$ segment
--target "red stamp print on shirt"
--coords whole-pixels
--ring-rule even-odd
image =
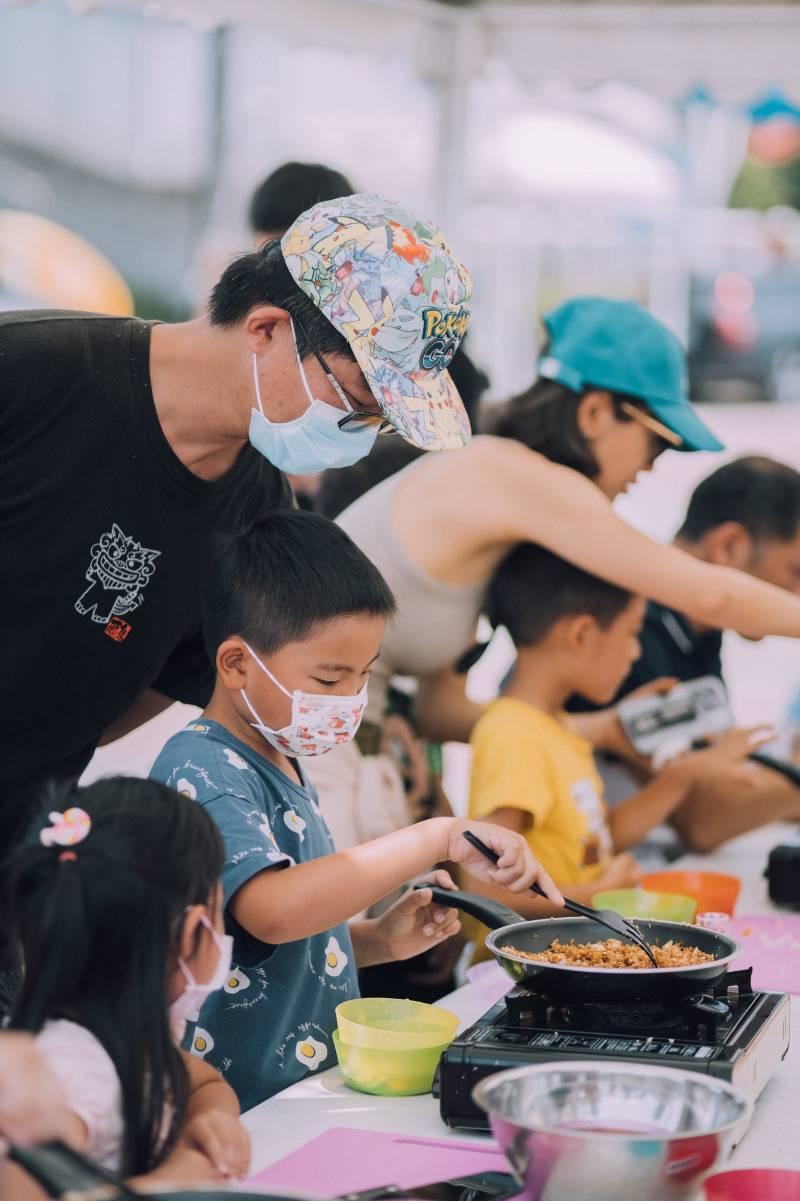
[[[123,642],[128,636],[131,631],[132,626],[119,617],[112,617],[105,627],[104,632],[107,636],[118,642]]]

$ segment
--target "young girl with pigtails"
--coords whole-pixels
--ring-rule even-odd
[[[11,1020],[11,1027],[35,1033],[39,1050],[64,1089],[71,1142],[101,1166],[124,1176],[192,1182],[242,1176],[249,1166],[249,1138],[240,1123],[236,1095],[210,1065],[178,1049],[187,1019],[195,1017],[208,994],[225,984],[230,970],[230,939],[223,934],[219,882],[224,857],[220,835],[204,809],[153,780],[114,778],[53,798],[39,830],[6,864],[5,882],[12,932],[21,952],[25,977]]]

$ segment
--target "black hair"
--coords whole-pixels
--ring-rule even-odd
[[[152,780],[118,777],[105,779],[83,789],[53,788],[30,844],[14,852],[4,866],[4,887],[10,931],[22,954],[25,977],[9,1023],[15,1028],[38,1033],[47,1021],[66,1018],[82,1025],[98,1039],[114,1064],[121,1087],[124,1129],[121,1172],[123,1178],[152,1170],[173,1147],[185,1118],[189,1086],[187,1072],[169,1026],[168,970],[177,953],[183,915],[188,905],[207,905],[225,864],[222,840],[211,818],[200,805]],[[43,846],[38,836],[51,810],[62,812],[77,805],[92,819],[88,837],[70,848]],[[170,1114],[169,1130],[164,1136],[165,1112]]]
[[[284,260],[280,242],[273,240],[254,252],[242,255],[231,262],[211,292],[208,309],[209,319],[213,326],[231,327],[241,323],[255,306],[269,303],[287,312],[296,319],[295,330],[300,357],[305,359],[311,352],[310,341],[320,353],[354,357],[350,345],[345,338],[295,282]]]
[[[318,203],[349,195],[355,192],[352,184],[342,173],[321,164],[311,163],[289,162],[277,168],[260,183],[254,192],[250,202],[248,216],[250,227],[254,233],[283,233],[304,212]]]
[[[692,494],[684,522],[677,536],[691,542],[698,541],[711,530],[726,522],[740,523],[754,540],[773,539],[785,542],[795,538],[800,526],[800,474],[792,467],[763,456],[745,456],[724,465],[703,480]]]
[[[397,437],[386,437],[378,440],[368,456],[348,468],[329,470],[323,473],[319,489],[314,501],[314,510],[333,520],[364,494],[426,452]],[[472,428],[478,428],[481,397],[489,385],[489,378],[473,361],[464,348],[465,337],[459,346],[448,369],[462,401]]]
[[[386,437],[378,440],[369,454],[348,468],[327,470],[323,474],[313,506],[315,511],[333,520],[357,500],[384,480],[394,475],[426,452],[420,448],[415,447],[398,437]]]
[[[600,466],[578,423],[578,412],[582,401],[589,392],[609,389],[587,385],[582,392],[576,392],[555,381],[539,377],[527,390],[511,399],[498,409],[487,425],[487,432],[518,441],[551,461],[571,468],[590,479],[597,478]],[[647,405],[637,398],[612,392],[616,420],[629,421],[634,419],[622,409],[623,402],[647,411]]]
[[[448,371],[458,392],[468,416],[471,428],[475,431],[479,428],[481,402],[483,395],[490,386],[490,378],[474,361],[468,353],[466,346],[469,335],[464,335],[448,367]]]
[[[516,545],[500,564],[490,583],[487,606],[487,615],[493,627],[505,626],[516,646],[532,646],[542,641],[561,618],[582,615],[591,615],[602,628],[608,628],[632,601],[632,593],[576,566],[540,545],[526,542]]]
[[[297,510],[284,510],[266,515],[225,538],[216,540],[204,596],[204,628],[207,651],[214,664],[218,648],[225,639],[238,634],[267,656],[292,641],[304,640],[318,624],[349,615],[368,614],[390,617],[395,613],[395,599],[380,572],[342,529],[320,515]]]

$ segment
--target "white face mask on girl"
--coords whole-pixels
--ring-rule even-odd
[[[352,465],[368,454],[378,434],[378,425],[340,429],[338,423],[344,415],[341,410],[313,396],[298,351],[293,321],[291,326],[299,372],[309,403],[308,408],[295,420],[284,422],[271,422],[264,413],[258,376],[257,357],[253,354],[254,387],[258,407],[251,410],[249,437],[251,444],[278,469],[289,474],[305,474]]]
[[[181,995],[170,1004],[170,1016],[173,1026],[179,1029],[187,1021],[195,1019],[209,995],[223,987],[227,980],[231,970],[233,943],[232,935],[219,935],[206,916],[202,914],[200,921],[210,932],[213,940],[219,952],[217,966],[210,980],[206,982],[197,982],[189,967],[182,958],[178,958],[178,965],[186,981],[186,986]]]
[[[292,700],[292,721],[281,729],[272,729],[264,724],[242,688],[241,692],[244,701],[255,720],[252,724],[271,746],[290,757],[322,754],[343,743],[351,741],[358,729],[367,703],[367,684],[355,696],[346,696],[309,693],[298,689],[291,692],[278,681],[248,644],[244,643],[251,657],[279,689]]]

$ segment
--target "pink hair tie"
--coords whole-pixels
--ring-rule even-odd
[[[62,851],[58,857],[58,862],[77,861],[78,855],[73,851]]]
[[[67,847],[75,845],[83,841],[91,831],[91,820],[89,816],[82,808],[72,807],[63,812],[50,812],[49,817],[51,825],[42,829],[40,833],[40,842],[47,847],[56,846]]]

